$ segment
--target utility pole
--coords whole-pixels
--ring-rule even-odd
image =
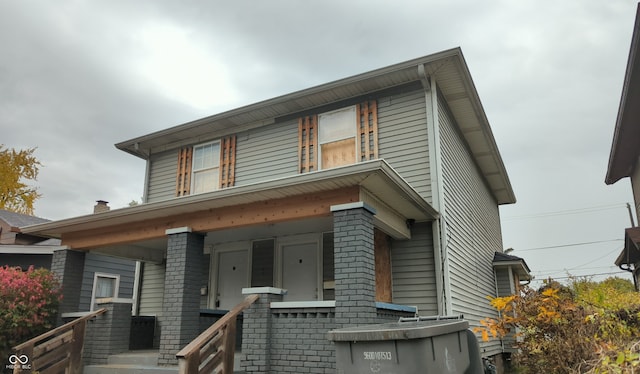
[[[631,224],[631,227],[635,227],[635,225],[634,220],[630,203],[626,203],[628,211]]]

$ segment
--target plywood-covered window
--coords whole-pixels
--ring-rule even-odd
[[[186,147],[179,150],[178,155],[178,162],[176,182],[176,196],[183,196],[187,195],[213,191],[219,189],[233,186],[235,182],[235,156],[236,136],[231,136],[222,139],[190,147]]]
[[[377,105],[375,100],[371,100],[356,105],[311,116],[299,118],[299,157],[301,173],[347,165],[378,158],[378,152]]]

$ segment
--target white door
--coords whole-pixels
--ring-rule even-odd
[[[286,289],[287,293],[282,299],[286,301],[309,301],[318,299],[318,294],[317,259],[318,245],[315,243],[307,243],[303,244],[282,245],[282,288]]]
[[[247,279],[248,257],[247,250],[241,251],[220,252],[218,262],[217,292],[216,309],[230,310],[244,299],[241,290],[247,286]]]

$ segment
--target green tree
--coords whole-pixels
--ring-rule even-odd
[[[23,214],[33,215],[34,203],[41,195],[36,188],[28,185],[24,181],[36,181],[41,164],[34,155],[36,147],[23,150],[18,150],[5,148],[3,144],[0,144],[0,209],[8,210]]]

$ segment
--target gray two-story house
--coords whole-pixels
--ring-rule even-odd
[[[269,304],[273,336],[267,337],[260,365],[252,365],[253,353],[245,356],[242,367],[248,372],[308,371],[311,362],[318,371],[335,372],[335,362],[325,333],[333,328],[376,322],[385,310],[423,315],[463,315],[474,327],[485,317],[497,316],[486,297],[496,295],[495,254],[502,251],[499,205],[515,203],[514,194],[497,146],[461,50],[451,49],[217,114],[116,144],[117,148],[147,162],[143,205],[28,227],[23,232],[60,238],[67,247],[66,262],[86,253],[102,253],[143,261],[138,314],[157,316],[156,343],[162,365],[175,363],[175,353],[198,334],[193,329],[201,310],[229,310],[253,290],[275,294],[277,299]],[[500,263],[501,284],[517,283],[521,262]],[[498,356],[505,350],[499,339],[481,343],[481,353],[486,356]],[[249,344],[246,325],[242,352],[260,351],[256,344]],[[305,333],[294,335],[276,333],[298,327]]]

